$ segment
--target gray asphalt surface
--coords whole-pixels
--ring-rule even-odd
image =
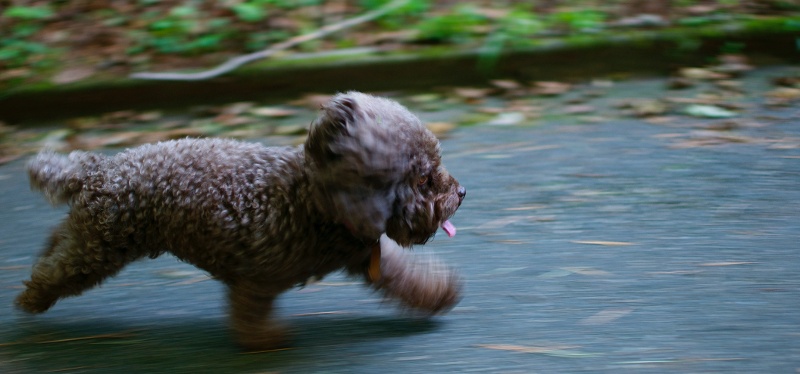
[[[635,119],[613,118],[588,125],[565,119],[534,126],[477,126],[455,129],[443,143],[446,166],[468,189],[468,197],[453,221],[460,230],[454,239],[441,234],[425,248],[460,269],[467,282],[464,300],[450,314],[427,321],[401,315],[357,283],[338,275],[281,297],[279,315],[294,329],[292,349],[251,355],[239,352],[227,334],[222,288],[197,270],[168,257],[135,263],[102,287],[61,302],[44,316],[28,317],[13,310],[11,303],[48,231],[64,213],[28,190],[22,160],[0,167],[0,372],[139,373],[321,373],[498,372],[502,373],[659,372],[791,373],[800,370],[800,150],[800,108],[768,109],[755,105],[741,121],[756,121],[764,126],[746,126],[734,132],[744,140],[709,146],[688,146],[680,142],[710,135],[704,132],[688,136],[696,126],[714,122],[685,118],[670,125],[654,125]],[[640,81],[619,85],[620,92],[659,92],[662,82]],[[431,119],[448,113],[423,114]]]

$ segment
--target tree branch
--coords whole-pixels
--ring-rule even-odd
[[[193,81],[202,80],[216,77],[229,72],[241,66],[254,61],[267,58],[278,52],[291,48],[302,43],[321,38],[331,34],[381,17],[407,4],[410,0],[394,0],[382,7],[362,15],[329,25],[310,33],[294,37],[274,45],[267,49],[233,58],[212,69],[193,73],[166,73],[144,72],[132,74],[128,77],[136,79]]]

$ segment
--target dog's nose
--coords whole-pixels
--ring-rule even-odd
[[[457,190],[457,195],[459,196],[459,200],[463,200],[466,195],[466,188],[462,186],[459,186]]]

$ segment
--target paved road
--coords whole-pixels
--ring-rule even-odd
[[[460,229],[455,239],[440,235],[426,248],[460,269],[467,280],[466,297],[452,313],[428,322],[404,317],[357,284],[338,276],[282,296],[280,314],[294,329],[294,348],[285,351],[243,355],[232,345],[225,326],[222,288],[198,271],[171,258],[136,263],[101,288],[59,303],[50,313],[34,318],[18,315],[10,305],[47,230],[64,212],[50,209],[40,197],[29,192],[20,161],[0,167],[0,371],[10,373],[69,372],[183,373],[196,372],[366,373],[449,372],[553,373],[574,372],[695,372],[790,373],[800,370],[800,177],[800,110],[792,108],[750,111],[742,123],[757,121],[765,126],[746,126],[735,133],[744,137],[715,146],[695,146],[710,134],[703,132],[686,137],[700,121],[686,119],[670,125],[655,125],[632,119],[614,119],[592,124],[576,124],[566,120],[534,126],[476,126],[457,129],[443,142],[447,167],[470,191],[454,222]],[[641,80],[619,89],[659,91],[660,82]]]

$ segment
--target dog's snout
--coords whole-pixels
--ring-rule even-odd
[[[465,198],[466,194],[466,188],[462,186],[459,186],[457,190],[457,194],[459,198],[460,202],[461,201]]]

